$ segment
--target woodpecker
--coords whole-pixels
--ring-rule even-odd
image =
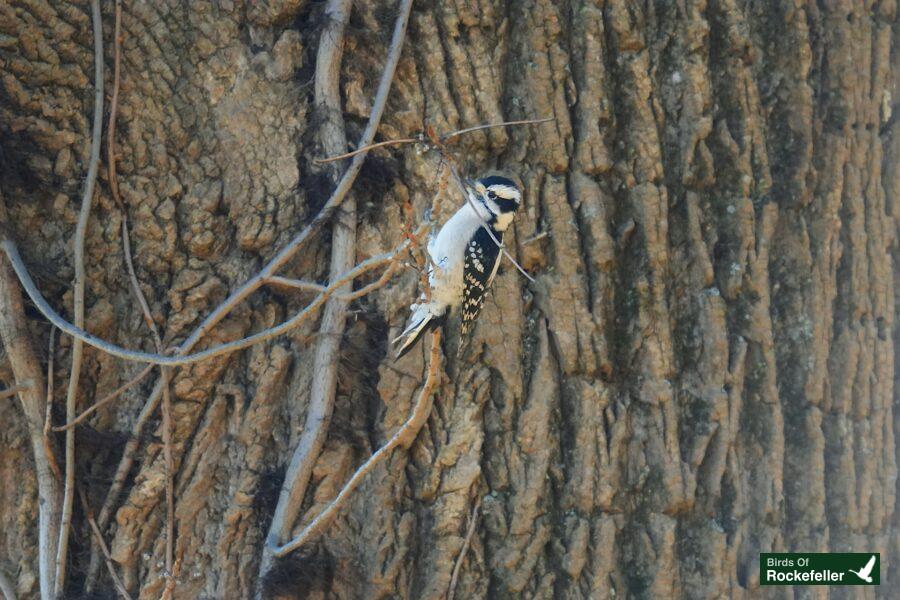
[[[410,306],[411,314],[407,327],[394,341],[398,359],[410,350],[425,332],[443,325],[452,310],[461,307],[461,337],[470,333],[481,310],[486,292],[491,286],[501,261],[501,250],[498,244],[512,222],[521,201],[521,192],[512,180],[500,176],[490,176],[474,181],[463,181],[468,199],[429,242],[427,248],[433,264],[429,271],[430,299]]]

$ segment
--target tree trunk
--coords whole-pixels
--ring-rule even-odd
[[[409,450],[398,449],[370,474],[320,539],[276,563],[261,584],[267,598],[445,598],[458,560],[455,598],[793,597],[791,588],[759,588],[758,554],[767,551],[881,551],[881,597],[900,584],[894,398],[895,313],[900,141],[896,103],[900,90],[895,0],[794,2],[735,0],[557,0],[416,2],[377,141],[512,119],[555,118],[552,123],[475,131],[450,147],[467,177],[498,169],[522,181],[526,196],[506,246],[537,281],[530,283],[506,261],[465,351],[456,359],[459,320],[451,318],[444,341],[444,372],[429,420]],[[173,346],[317,214],[333,186],[332,168],[319,164],[325,108],[315,105],[312,83],[325,13],[322,3],[303,0],[124,2],[116,166],[140,282],[167,346]],[[286,469],[305,424],[319,324],[311,321],[285,337],[173,371],[176,598],[249,598],[254,594],[266,537]],[[13,234],[44,296],[71,321],[74,235],[89,150],[93,97],[91,11],[86,1],[0,0],[0,183]],[[353,471],[407,419],[425,375],[428,343],[396,362],[388,348],[418,294],[418,273],[405,268],[386,287],[350,304],[340,349],[334,412],[295,533],[336,495]],[[140,435],[136,460],[104,534],[125,586],[135,598],[158,598],[165,587],[165,465],[159,416]],[[410,145],[372,151],[355,185],[357,262],[395,247],[403,238],[406,201],[420,220],[437,190],[439,159]],[[0,400],[0,564],[21,598],[39,598],[37,479],[26,417],[16,398]],[[90,333],[129,348],[155,351],[124,267],[120,219],[103,166],[87,234],[86,324]],[[364,127],[388,51],[397,1],[355,2],[345,34],[340,86],[347,139],[356,140]],[[78,429],[75,476],[96,513],[104,501],[126,443],[158,371]],[[237,339],[285,320],[305,307],[309,294],[270,285],[255,293],[207,336],[200,347]],[[143,369],[86,346],[78,408],[82,411]],[[76,501],[66,590],[78,598],[87,580],[91,535],[83,507]],[[332,249],[330,225],[280,275],[327,282]],[[73,340],[62,335],[56,355],[54,423],[62,424]],[[103,3],[107,88],[112,89],[114,4]],[[45,360],[49,326],[36,310],[29,313],[34,351]],[[114,597],[113,582],[104,568],[93,592]],[[445,218],[463,199],[448,192],[437,220]],[[16,386],[7,352],[0,367],[3,385]],[[803,588],[825,598],[830,588]]]

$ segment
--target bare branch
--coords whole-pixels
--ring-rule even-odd
[[[45,414],[44,375],[32,346],[32,335],[28,328],[21,295],[11,268],[4,261],[0,266],[0,335],[9,358],[16,385],[21,388],[19,398],[25,417],[34,457],[38,489],[39,530],[38,534],[39,580],[42,598],[52,598],[54,591],[54,560],[58,533],[61,499],[58,481],[53,473],[44,440],[43,429]],[[0,221],[6,222],[5,210],[0,204]]]
[[[115,137],[118,102],[120,84],[121,42],[121,0],[115,0],[114,48],[114,65],[113,86],[110,107],[109,122],[107,130],[107,160],[108,180],[113,198],[124,217],[125,211],[119,192],[116,170]]]
[[[361,147],[353,151],[334,156],[314,159],[314,162],[322,164],[352,157],[358,154],[382,147],[396,145],[415,143],[422,143],[431,146],[427,138],[423,133],[416,137],[412,137],[387,140]],[[543,123],[556,120],[550,116],[549,118],[513,121],[484,124],[454,131],[439,137],[442,143],[465,134],[485,129]]]
[[[162,368],[161,378],[163,387],[162,416],[166,486],[166,522],[165,563],[167,584],[166,588],[171,595],[175,583],[174,568],[175,515],[174,510],[174,461],[172,449],[172,428],[170,382],[170,369]]]
[[[305,424],[282,485],[268,536],[276,544],[288,538],[301,506],[312,469],[326,438],[333,410],[337,371],[336,366],[341,336],[344,329],[347,303],[336,297],[327,303],[320,326],[313,362],[313,371],[316,375],[311,386]],[[315,103],[325,111],[320,136],[326,152],[336,153],[346,151],[347,144],[341,107],[340,74],[344,42],[344,34],[352,6],[352,0],[330,0],[325,11],[331,17],[322,34],[317,54],[315,82]],[[346,270],[355,255],[356,213],[355,198],[348,194],[338,221],[334,223],[330,265],[330,278]],[[260,571],[261,576],[268,570],[270,558],[264,553]],[[348,285],[339,290],[342,295],[351,291]]]
[[[106,564],[112,579],[116,588],[123,597],[127,600],[131,600],[131,598],[122,582],[116,573],[112,558],[107,546],[104,541],[100,530],[96,522],[87,500],[84,490],[79,487],[78,492],[88,521],[95,538],[95,542],[99,547],[104,555]]]
[[[269,548],[276,546],[289,535],[300,510],[312,470],[326,437],[332,411],[336,378],[336,358],[340,335],[321,335],[314,362],[314,369],[317,375],[310,393],[310,402],[303,431],[288,468],[267,538],[267,547],[263,554],[260,572],[266,573],[271,559]],[[370,125],[380,119],[402,51],[413,0],[401,0],[390,45],[369,122]],[[339,88],[340,52],[337,47],[320,47],[317,68],[317,98],[340,115],[340,92]],[[320,330],[327,333],[343,331],[346,302],[339,299],[330,305],[323,320]],[[349,238],[342,246],[332,249],[332,274],[345,261],[352,260],[353,252]],[[341,141],[339,131],[343,127],[332,124],[328,151],[336,151]],[[346,11],[349,15],[350,2],[345,0],[334,0],[332,4],[336,12]],[[367,153],[363,152],[353,156],[353,164],[365,157]],[[372,142],[370,137],[360,148]],[[408,238],[404,243],[404,248],[410,243]]]
[[[93,201],[94,191],[99,166],[103,111],[103,47],[102,24],[99,0],[91,0],[94,44],[95,84],[94,113],[90,155],[84,192],[76,230],[74,246],[75,277],[74,290],[74,325],[80,329],[84,328],[84,295],[85,279],[84,256],[85,235]],[[75,489],[75,430],[71,429],[66,432],[65,453],[65,483],[59,539],[57,550],[55,585],[55,596],[60,597],[65,589],[68,545]],[[67,421],[74,419],[83,353],[83,343],[76,339],[72,346],[72,362],[66,400]]]
[[[337,297],[345,302],[351,301],[368,295],[384,286],[391,279],[398,269],[398,260],[395,258],[388,267],[377,280],[353,292],[342,294]]]
[[[125,262],[134,294],[141,308],[144,320],[151,333],[157,353],[163,355],[163,348],[160,334],[145,296],[140,286],[134,266],[131,251],[127,211],[119,196],[116,169],[115,146],[116,115],[120,78],[121,24],[121,0],[116,0],[115,13],[114,54],[114,87],[108,127],[108,169],[111,190],[122,215],[122,240]],[[171,401],[169,391],[170,374],[167,369],[161,368],[161,380],[163,387],[163,400],[162,411],[166,488],[166,550],[165,554],[166,574],[172,581],[174,542],[174,467],[172,445]],[[104,400],[109,401],[130,386],[126,384]],[[151,370],[151,364],[135,380],[140,381]],[[65,427],[71,427],[74,423],[69,423]],[[102,405],[103,401],[92,408]]]
[[[6,252],[29,296],[40,311],[49,321],[68,334],[111,355],[131,361],[171,367],[191,364],[233,352],[269,340],[295,328],[307,320],[339,289],[348,282],[374,269],[390,263],[398,252],[406,248],[408,241],[401,244],[394,251],[373,257],[361,263],[330,284],[302,311],[287,321],[244,338],[221,344],[193,354],[176,354],[171,356],[126,349],[101,339],[70,323],[60,316],[39,293],[30,277],[14,244],[9,240],[5,240],[0,245]],[[179,349],[185,348],[190,338],[180,345]]]
[[[56,328],[51,328],[48,347],[47,386],[46,398],[45,402],[46,406],[45,419],[43,431],[43,441],[49,465],[56,479],[62,481],[62,473],[56,459],[50,434],[52,422],[52,412],[54,385],[54,366],[55,340]]]
[[[532,236],[522,242],[523,246],[529,245],[548,237],[551,234],[547,231],[543,231]]]
[[[304,544],[320,534],[334,518],[339,510],[347,501],[352,493],[360,484],[366,475],[387,458],[397,446],[408,448],[415,439],[430,414],[432,403],[432,393],[439,379],[441,359],[440,342],[441,330],[437,329],[432,332],[432,343],[427,377],[420,392],[410,417],[391,438],[388,442],[370,457],[363,465],[358,468],[333,501],[326,507],[292,540],[284,545],[270,548],[274,556],[282,557],[299,548]]]
[[[447,594],[447,600],[453,600],[459,574],[461,570],[461,566],[468,551],[469,546],[476,527],[479,509],[481,502],[480,495],[476,500],[470,517],[468,529],[461,549],[453,570]]]
[[[423,138],[402,138],[400,139],[388,140],[368,145],[357,149],[353,151],[338,155],[325,158],[317,158],[313,160],[317,163],[323,164],[355,156],[362,153],[381,147],[413,143],[422,142]]]
[[[45,402],[46,406],[46,412],[43,433],[44,437],[48,438],[51,430],[52,420],[52,410],[54,386],[55,339],[56,329],[51,327],[49,338],[48,347],[47,382],[46,398]]]
[[[23,386],[13,386],[13,387],[0,391],[0,399],[3,399],[14,396],[25,389]]]
[[[301,280],[287,278],[279,276],[268,277],[265,283],[273,285],[285,287],[306,291],[321,293],[326,288],[323,285],[312,282]]]
[[[481,130],[493,128],[506,127],[532,124],[536,124],[555,121],[555,117],[547,117],[549,118],[522,120],[484,124],[455,131],[445,135],[440,138],[444,142],[462,135]]]
[[[134,377],[109,394],[86,409],[70,422],[64,425],[53,427],[52,430],[56,432],[66,431],[78,425],[97,410],[116,399],[129,389],[141,382],[157,365],[149,364]]]

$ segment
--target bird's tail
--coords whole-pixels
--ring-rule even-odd
[[[396,359],[400,358],[412,349],[425,332],[429,331],[441,326],[446,319],[446,307],[431,302],[413,305],[409,323],[405,330],[392,341],[397,346]]]

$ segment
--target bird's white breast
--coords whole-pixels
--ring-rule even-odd
[[[467,245],[483,221],[467,203],[459,209],[445,224],[429,244],[428,250],[437,268],[430,273],[432,301],[442,303],[454,307],[460,303],[464,290],[464,253]]]

